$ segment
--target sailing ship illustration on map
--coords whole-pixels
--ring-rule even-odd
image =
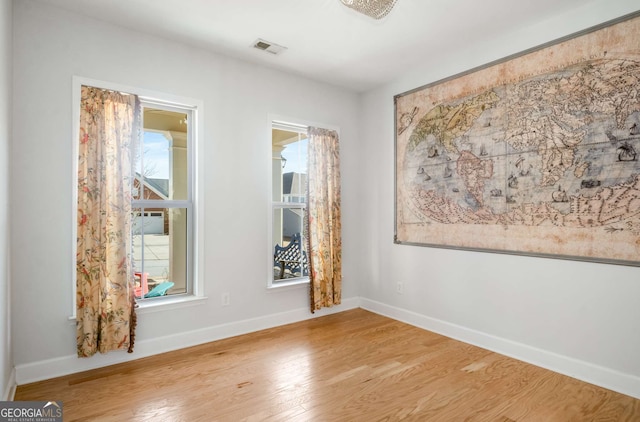
[[[613,259],[640,261],[640,159],[640,43],[640,17],[633,17],[604,31],[600,29],[524,55],[396,96],[396,107],[402,122],[396,134],[396,198],[398,239],[421,243],[428,239],[439,239],[452,245],[508,250],[520,247],[513,239],[530,239],[532,250],[576,256],[586,253]],[[566,237],[564,244],[538,243],[552,235]],[[452,235],[467,232],[481,235]]]

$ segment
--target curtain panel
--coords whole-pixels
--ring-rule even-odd
[[[133,350],[135,322],[135,302],[133,290],[132,247],[130,238],[131,228],[131,206],[133,174],[131,155],[140,133],[140,104],[137,96],[83,86],[81,92],[80,131],[78,164],[77,249],[77,267],[76,274],[77,294],[76,303],[77,353],[79,357],[89,357],[97,352],[104,353],[114,350]]]
[[[308,145],[308,242],[310,273],[310,298],[311,312],[326,307],[330,307],[341,303],[341,292],[342,276],[341,253],[342,248],[341,235],[341,209],[339,143],[337,131],[310,127],[308,131],[309,140]]]

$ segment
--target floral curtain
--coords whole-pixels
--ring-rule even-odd
[[[339,150],[339,139],[336,131],[310,127],[308,131],[309,140],[308,145],[308,226],[310,277],[310,296],[311,312],[326,307],[330,307],[341,303],[341,283],[342,279],[341,262],[341,208]]]
[[[140,132],[140,106],[137,96],[83,86],[81,92],[80,131],[78,165],[77,282],[77,353],[79,357],[89,357],[97,352],[104,353],[113,350],[123,349],[132,352],[135,323],[135,305],[131,256],[131,202],[133,174],[131,152]]]

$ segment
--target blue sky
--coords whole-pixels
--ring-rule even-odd
[[[169,142],[162,134],[155,132],[151,132],[145,131],[143,149],[145,170],[145,176],[149,178],[160,179],[169,179]],[[138,165],[138,172],[140,169]]]
[[[307,173],[307,150],[308,140],[304,139],[291,144],[288,144],[281,154],[287,161],[283,169],[283,173],[293,172],[302,173]]]

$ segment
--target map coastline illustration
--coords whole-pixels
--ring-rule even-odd
[[[638,261],[640,249],[640,49],[631,42],[609,51],[595,32],[589,40],[574,40],[558,48],[572,49],[572,44],[583,42],[594,46],[589,53],[546,65],[548,52],[542,51],[526,60],[544,70],[540,73],[528,72],[470,85],[471,75],[434,88],[432,93],[427,89],[396,97],[397,120],[396,125],[396,229],[399,240],[409,243],[441,243],[445,246],[473,247],[522,252],[546,253],[609,260]],[[637,19],[620,24],[619,32],[637,31],[640,27]],[[469,234],[484,234],[485,239],[469,240]],[[527,238],[525,247],[517,243],[520,238]]]

